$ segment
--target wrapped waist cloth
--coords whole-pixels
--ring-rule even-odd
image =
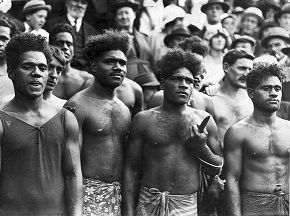
[[[84,196],[83,215],[88,216],[117,216],[121,215],[121,184],[118,182],[108,183],[98,180],[84,177],[83,180]]]
[[[139,196],[139,200],[137,208],[137,215],[140,216],[197,216],[197,192],[187,195],[172,195],[168,192],[161,192],[155,188],[149,188],[142,186],[141,187]]]
[[[269,194],[260,193],[254,192],[242,191],[241,194],[241,199],[242,215],[245,216],[289,216],[289,193],[285,193],[281,191],[277,193]]]

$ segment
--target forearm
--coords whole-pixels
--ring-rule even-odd
[[[232,180],[228,180],[225,187],[225,202],[227,215],[236,216],[241,216],[241,204],[240,191],[238,183],[238,181]]]
[[[65,190],[66,203],[67,207],[68,215],[73,216],[80,216],[82,215],[83,199],[83,190],[82,175],[80,172],[79,174],[67,176],[65,178],[66,187]]]

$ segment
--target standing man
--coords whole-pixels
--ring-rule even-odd
[[[48,67],[52,59],[50,48],[46,41],[46,38],[27,33],[23,33],[13,37],[6,48],[8,74],[13,83],[15,91],[15,97],[9,102],[1,107],[0,116],[1,120],[0,125],[0,140],[1,162],[0,185],[0,215],[82,215],[83,196],[82,189],[82,179],[78,138],[78,124],[76,119],[72,113],[53,104],[43,99],[43,94],[48,78]]]
[[[123,149],[129,130],[131,118],[129,110],[115,95],[115,88],[121,85],[126,75],[126,69],[127,57],[130,47],[129,36],[126,32],[122,32],[111,30],[107,30],[102,34],[91,37],[86,43],[85,50],[90,60],[91,68],[95,77],[93,84],[89,87],[73,96],[66,105],[74,109],[79,124],[80,130],[79,142],[81,143],[81,154],[82,170],[84,178],[84,191],[85,195],[84,202],[84,215],[101,215],[105,213],[109,215],[120,215],[121,194],[120,190],[123,167]]]
[[[54,89],[53,94],[60,98],[67,100],[73,96],[76,93],[82,90],[91,85],[93,81],[93,76],[85,71],[81,71],[70,66],[72,61],[75,51],[74,47],[76,39],[72,28],[69,24],[60,23],[53,28],[50,33],[50,41],[49,39],[50,44],[59,48],[63,51],[66,59],[66,65],[58,83]]]
[[[251,114],[253,107],[251,102],[247,95],[246,86],[246,82],[245,80],[246,76],[253,67],[253,58],[255,57],[243,50],[234,49],[229,51],[223,58],[223,67],[225,74],[224,81],[221,85],[216,95],[212,97],[212,101],[214,105],[215,117],[215,121],[217,124],[219,135],[219,140],[223,143],[224,135],[228,128],[235,123]]]
[[[88,0],[66,0],[65,5],[67,12],[64,16],[49,19],[44,27],[49,33],[53,29],[56,24],[61,23],[65,23],[70,25],[73,27],[73,31],[76,37],[75,40],[75,54],[71,63],[71,66],[76,69],[81,70],[89,71],[89,64],[84,52],[83,49],[86,39],[91,35],[99,33],[90,25],[83,19],[88,5]]]
[[[257,66],[248,74],[246,79],[248,95],[251,99],[254,106],[254,111],[250,116],[235,124],[228,130],[225,136],[225,171],[227,183],[225,193],[228,215],[243,216],[255,215],[260,216],[276,215],[283,216],[289,216],[289,158],[290,146],[289,142],[290,136],[290,125],[289,121],[276,117],[276,112],[279,108],[281,100],[282,90],[282,82],[285,76],[281,67],[276,64],[270,64],[264,63]]]
[[[124,166],[123,185],[122,194],[123,192],[123,210],[122,214],[127,216],[138,215],[170,215],[174,212],[177,215],[189,216],[197,215],[197,191],[199,187],[199,174],[198,176],[199,165],[202,164],[205,170],[213,176],[218,174],[221,169],[222,162],[220,145],[217,138],[217,129],[212,117],[204,130],[199,132],[198,126],[203,119],[210,115],[206,112],[192,108],[187,105],[193,90],[193,82],[196,71],[200,70],[201,62],[195,55],[188,51],[184,51],[180,49],[176,49],[168,52],[160,61],[161,73],[161,87],[164,91],[164,101],[162,105],[158,107],[138,113],[133,120],[128,141]],[[139,194],[139,200],[137,210],[136,208]]]

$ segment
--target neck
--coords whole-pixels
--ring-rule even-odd
[[[134,33],[133,32],[133,25],[131,26],[132,25],[128,26],[124,26],[118,28],[121,30],[124,30],[128,32],[130,34]]]
[[[62,73],[65,74],[69,73],[72,69],[70,62],[68,62],[65,67]]]
[[[52,95],[52,91],[49,91],[45,90],[43,94],[43,99],[45,100],[49,100],[50,99]]]
[[[262,125],[266,126],[270,126],[274,124],[276,120],[277,116],[276,115],[276,111],[274,112],[267,112],[260,110],[255,107],[254,108],[253,117],[256,122]]]
[[[92,85],[92,87],[94,91],[100,98],[107,99],[113,99],[115,96],[115,89],[110,88],[106,87],[105,87],[98,82],[97,79],[93,79],[95,80]]]
[[[210,51],[210,55],[213,57],[223,57],[223,51],[221,50],[217,50],[211,49]]]
[[[245,95],[247,98],[247,92],[245,88],[236,87],[231,84],[228,80],[226,76],[224,80],[224,81],[221,86],[220,89],[220,91],[233,98],[237,97],[236,96],[240,97],[241,95]]]
[[[0,69],[1,73],[3,73],[7,74],[7,66],[5,58],[4,60],[0,60]]]
[[[186,110],[187,106],[187,104],[182,104],[182,105],[174,103],[173,103],[169,101],[164,98],[163,105],[160,107],[164,108],[162,109],[169,113],[180,114],[181,114]]]
[[[42,105],[43,99],[43,95],[42,95],[38,97],[32,98],[28,98],[25,96],[17,92],[15,92],[15,96],[14,99],[13,99],[16,104],[21,110],[32,111],[38,111],[39,109]]]

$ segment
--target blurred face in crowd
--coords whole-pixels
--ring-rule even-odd
[[[213,36],[211,40],[211,49],[216,50],[223,50],[225,48],[226,44],[226,40],[223,35],[218,34],[218,35]]]
[[[55,87],[59,80],[61,76],[62,70],[63,72],[63,67],[59,61],[54,57],[48,68],[48,78],[46,86],[45,91],[52,91]]]
[[[285,13],[283,14],[282,14],[280,18],[278,20],[278,24],[283,28],[289,31],[290,31],[290,13]]]
[[[169,42],[168,46],[171,48],[177,47],[180,42],[184,41],[187,37],[188,36],[182,35],[177,35],[173,37]]]
[[[225,18],[222,22],[222,24],[223,28],[227,29],[229,33],[233,34],[235,30],[235,25],[234,18],[232,17],[229,17]]]
[[[274,21],[274,16],[276,12],[272,7],[270,7],[266,10],[265,15],[265,20],[270,21]]]
[[[66,4],[67,12],[73,17],[77,19],[78,18],[80,18],[84,17],[87,7],[88,3],[87,0],[66,0]]]
[[[128,30],[132,30],[134,21],[136,17],[136,15],[132,8],[130,7],[122,7],[117,10],[115,19],[116,23],[117,26],[122,29]]]
[[[244,17],[244,20],[243,18],[241,25],[242,23],[242,31],[244,34],[252,36],[258,29],[258,19],[253,15],[248,15]]]
[[[9,28],[5,26],[0,26],[0,60],[2,60],[6,58],[6,55],[5,48],[7,44],[10,40],[11,39],[10,35],[11,31],[10,28]]]
[[[220,22],[220,18],[223,13],[223,10],[221,5],[219,4],[212,4],[208,6],[205,12],[207,16],[208,23],[211,24],[216,24]]]
[[[73,37],[70,33],[66,32],[60,32],[55,36],[55,40],[53,45],[59,48],[63,51],[67,63],[71,61],[74,55],[74,50]]]
[[[26,21],[32,30],[34,29],[37,30],[41,28],[42,28],[46,21],[47,15],[47,10],[40,10],[38,11],[34,12],[36,13],[26,15]]]
[[[267,45],[267,49],[268,53],[269,53],[277,58],[278,61],[284,57],[286,55],[280,50],[283,48],[287,47],[288,45],[283,39],[279,38],[272,38],[268,41]]]
[[[235,49],[242,49],[251,54],[253,54],[254,50],[253,46],[248,42],[238,42],[235,47]]]

